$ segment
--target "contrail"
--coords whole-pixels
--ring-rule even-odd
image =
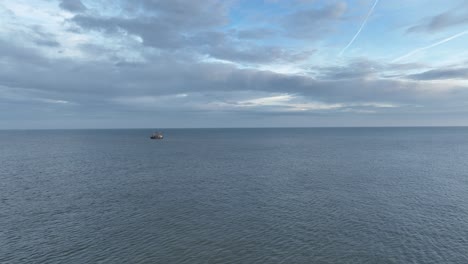
[[[442,40],[427,46],[416,49],[404,55],[393,60],[392,63],[394,63],[406,58],[407,58],[419,52],[438,46],[451,40],[455,39],[464,35],[468,34],[468,30],[462,32],[444,39]]]
[[[364,27],[366,25],[367,21],[371,15],[374,10],[376,6],[379,1],[380,0],[376,0],[371,8],[368,13],[360,27],[356,34],[354,36],[348,44],[343,48],[339,54],[339,56],[343,56],[342,55],[352,44],[358,36]]]

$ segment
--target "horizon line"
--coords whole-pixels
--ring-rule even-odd
[[[303,129],[326,128],[386,128],[468,128],[468,125],[424,125],[406,126],[397,125],[393,126],[290,126],[276,127],[272,126],[258,127],[176,127],[154,128],[147,127],[125,128],[120,127],[110,128],[0,128],[0,131],[15,131],[38,130],[168,130],[203,129]]]

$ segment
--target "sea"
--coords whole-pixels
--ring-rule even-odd
[[[276,128],[214,129],[163,129],[164,140],[150,140],[152,129],[80,130],[0,130],[0,263],[334,263],[468,263],[468,128],[458,127],[421,128]]]

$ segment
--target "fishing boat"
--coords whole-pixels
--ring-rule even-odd
[[[150,138],[153,139],[163,139],[163,134],[160,132],[156,132],[152,134]]]

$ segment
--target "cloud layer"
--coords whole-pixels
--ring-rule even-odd
[[[348,57],[338,57],[339,53],[360,26],[373,0],[360,6],[344,1],[283,2],[158,0],[108,2],[104,1],[63,1],[10,1],[0,4],[1,23],[0,34],[0,128],[94,127],[275,126],[367,125],[430,124],[466,124],[462,114],[468,114],[468,62],[454,55],[454,59],[434,60],[423,52],[414,57],[395,61],[401,55],[418,48],[422,41],[441,41],[429,35],[413,44],[365,50],[359,49],[369,41],[379,42],[378,36],[373,33],[373,27],[387,25],[377,22],[391,7],[382,5],[386,10],[375,11],[376,18],[369,17],[368,25],[350,49]],[[419,24],[408,25],[409,31],[433,31],[429,25],[433,19],[421,18]],[[455,27],[464,23],[446,20],[436,30],[440,34],[450,24]],[[385,29],[392,33],[399,29],[402,40],[410,40],[403,27]],[[452,43],[454,52],[458,50],[455,39]],[[466,42],[466,38],[460,37],[457,41]]]

